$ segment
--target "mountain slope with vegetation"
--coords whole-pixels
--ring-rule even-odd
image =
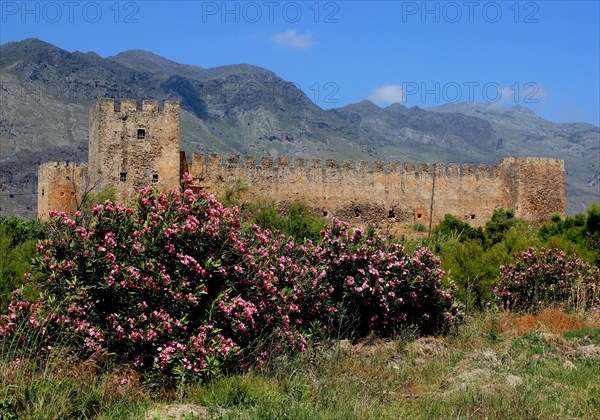
[[[0,211],[1,215],[16,214],[34,218],[36,212],[37,164],[49,160],[87,160],[88,109],[98,97],[174,100],[182,102],[181,131],[182,148],[187,151],[216,151],[260,155],[409,161],[471,162],[492,163],[505,156],[546,156],[566,159],[566,175],[567,213],[583,212],[591,202],[598,201],[600,173],[600,129],[590,124],[557,124],[542,119],[523,107],[501,108],[477,104],[448,105],[429,110],[395,104],[383,109],[368,101],[329,110],[322,110],[292,83],[265,69],[246,64],[224,66],[210,69],[176,63],[146,51],[132,50],[104,58],[93,52],[69,52],[39,40],[28,40],[0,45]]]

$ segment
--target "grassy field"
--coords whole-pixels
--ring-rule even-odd
[[[305,352],[297,356],[269,361],[263,371],[220,377],[206,384],[182,384],[175,389],[148,389],[134,372],[118,366],[109,372],[98,370],[99,360],[71,361],[59,350],[47,363],[23,359],[2,366],[0,413],[1,419],[20,418],[44,419],[55,418],[155,418],[342,419],[435,418],[600,418],[600,317],[596,314],[568,314],[558,310],[546,310],[536,315],[515,316],[506,314],[476,313],[449,335],[442,337],[418,337],[409,329],[390,341],[371,338],[355,343],[344,340],[315,343]]]

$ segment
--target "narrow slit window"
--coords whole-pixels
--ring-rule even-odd
[[[126,182],[127,174],[126,172],[121,172],[120,175],[120,182]]]
[[[144,140],[146,135],[146,133],[145,129],[137,129],[137,139],[140,140]]]

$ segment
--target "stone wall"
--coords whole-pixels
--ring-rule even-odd
[[[340,218],[354,223],[387,222],[402,224],[438,222],[447,214],[452,214],[476,226],[484,224],[491,216],[496,207],[514,208],[518,216],[531,221],[544,219],[555,213],[564,214],[564,172],[563,161],[554,159],[522,158],[501,159],[496,165],[443,164],[352,161],[291,159],[284,157],[276,159],[264,156],[258,164],[253,156],[228,155],[224,161],[220,154],[193,154],[190,162],[185,163],[197,185],[215,194],[222,193],[228,185],[233,185],[238,178],[242,180],[250,187],[244,198],[251,199],[261,197],[282,204],[298,201],[304,202],[323,215]]]
[[[513,158],[503,159],[507,168],[504,174],[504,182],[510,188],[511,194],[510,208],[514,209],[517,216],[530,221],[536,222],[548,219],[553,214],[564,214],[565,208],[564,173],[564,161],[557,159],[525,158]]]

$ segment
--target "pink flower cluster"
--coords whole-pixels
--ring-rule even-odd
[[[498,304],[506,309],[527,311],[536,310],[544,306],[555,304],[571,308],[594,310],[600,310],[600,269],[585,262],[573,255],[568,255],[556,248],[548,250],[542,248],[538,250],[531,248],[519,256],[515,263],[500,267],[501,271],[499,285],[493,289]]]
[[[133,208],[108,202],[93,207],[91,218],[85,220],[77,214],[73,220],[63,213],[54,213],[50,222],[52,236],[38,246],[37,269],[46,276],[42,288],[43,299],[33,305],[21,302],[16,293],[7,315],[0,323],[0,339],[14,335],[17,319],[29,319],[30,331],[45,335],[45,345],[51,345],[53,337],[70,338],[74,347],[89,353],[105,351],[116,356],[118,363],[128,363],[139,369],[153,369],[168,377],[183,369],[202,376],[217,370],[258,364],[279,350],[303,351],[307,346],[306,335],[320,325],[324,333],[340,336],[361,336],[373,331],[389,335],[404,323],[416,324],[423,332],[440,331],[461,316],[461,309],[452,296],[452,288],[444,291],[439,260],[423,247],[410,255],[399,245],[390,243],[361,228],[353,229],[338,220],[325,230],[321,243],[301,243],[255,226],[248,231],[240,229],[238,209],[226,209],[210,194],[189,190],[184,176],[183,190],[163,193],[147,188],[141,189]]]
[[[440,332],[449,326],[450,321],[462,318],[462,306],[455,301],[452,295],[455,286],[451,283],[447,292],[442,286],[443,271],[440,267],[440,260],[426,248],[421,248],[409,255],[401,245],[387,242],[381,237],[375,235],[373,228],[366,232],[359,228],[351,229],[348,224],[334,219],[332,226],[325,228],[323,241],[312,255],[312,265],[322,265],[322,272],[314,279],[310,311],[322,312],[322,318],[327,317],[331,326],[351,324],[355,334],[364,335],[371,331],[377,331],[381,334],[392,334],[400,325],[411,324],[416,326],[423,332]],[[343,331],[335,331],[338,336]],[[349,319],[332,319],[345,317]]]

